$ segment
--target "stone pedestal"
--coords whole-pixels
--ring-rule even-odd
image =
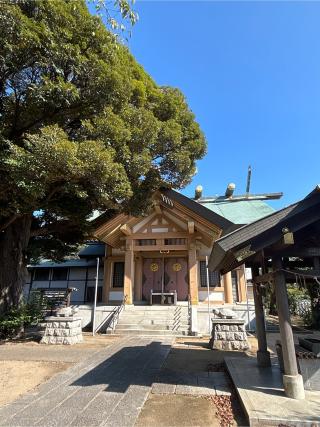
[[[66,317],[51,316],[44,319],[46,320],[39,326],[43,328],[43,335],[40,344],[60,344],[69,345],[78,343],[83,341],[81,323],[81,318],[72,316]]]
[[[212,327],[211,338],[209,344],[211,349],[228,350],[244,350],[249,349],[249,345],[245,329],[245,321],[240,319],[225,319],[217,318],[212,320]]]

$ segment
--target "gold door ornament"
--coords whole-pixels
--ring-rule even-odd
[[[151,271],[154,272],[158,271],[159,267],[157,263],[151,263],[150,268]]]
[[[180,263],[174,263],[172,269],[173,267],[173,271],[177,272],[181,271],[182,267]]]

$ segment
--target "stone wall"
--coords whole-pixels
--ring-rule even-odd
[[[81,323],[81,317],[63,317],[49,316],[45,320],[41,325],[43,331],[43,335],[40,343],[45,344],[62,344],[69,345],[78,343],[83,341]]]
[[[239,319],[212,319],[212,331],[210,343],[210,347],[213,349],[226,350],[245,350],[249,348],[249,344],[247,340],[247,334],[246,334],[244,321]]]

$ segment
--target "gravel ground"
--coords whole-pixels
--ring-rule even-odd
[[[49,380],[53,376],[59,372],[65,370],[74,364],[91,357],[97,352],[103,348],[108,346],[116,341],[118,337],[95,336],[85,335],[83,343],[72,346],[46,345],[42,345],[33,340],[25,340],[6,342],[0,342],[0,406],[13,401],[20,396]]]

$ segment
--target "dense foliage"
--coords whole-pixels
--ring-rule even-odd
[[[41,307],[37,299],[31,299],[29,302],[21,304],[20,307],[12,308],[5,313],[0,316],[0,339],[13,338],[18,337],[23,334],[26,327],[32,325],[36,325],[38,321],[42,319],[42,314]]]
[[[124,209],[135,214],[147,208],[148,196],[163,184],[179,189],[189,182],[195,171],[195,161],[204,155],[206,147],[204,138],[180,91],[167,87],[158,87],[131,55],[105,28],[100,18],[89,14],[84,0],[25,1],[3,3],[0,12],[0,228],[0,272],[1,302],[6,304],[17,303],[23,280],[22,270],[30,252],[52,258],[64,256],[90,232],[87,220],[95,210]]]

